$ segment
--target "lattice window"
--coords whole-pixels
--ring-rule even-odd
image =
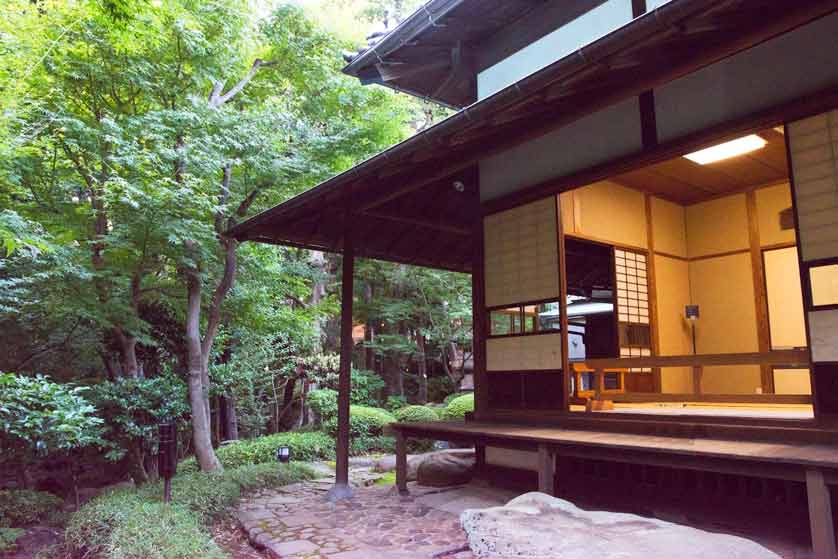
[[[616,248],[615,254],[619,332],[620,336],[620,357],[643,357],[652,355],[651,344],[648,281],[648,264],[646,254]],[[651,372],[651,369],[633,369],[632,372]]]

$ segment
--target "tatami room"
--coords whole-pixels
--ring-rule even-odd
[[[558,409],[562,382],[567,381],[571,411],[745,416],[803,420],[813,417],[801,283],[784,126],[778,126],[743,135],[701,150],[638,169],[493,216],[486,220],[487,300],[490,324],[487,351],[492,406],[498,409]],[[509,277],[510,232],[513,226],[537,240],[514,246],[520,278],[540,277],[506,286],[499,278]],[[559,292],[564,270],[567,324],[563,325],[559,300],[549,295]],[[562,352],[567,351],[568,375],[562,375]],[[563,257],[551,250],[550,244],[564,246]],[[559,222],[551,229],[543,224],[550,218]],[[493,301],[517,301],[511,305],[492,305]]]
[[[811,417],[811,389],[808,368],[776,365],[763,358],[773,352],[806,348],[806,334],[784,128],[776,126],[560,195],[562,221],[567,251],[569,357],[571,364],[614,354],[613,345],[596,340],[589,352],[590,339],[615,337],[620,357],[683,356],[715,356],[721,354],[760,354],[739,365],[713,365],[720,360],[709,357],[686,366],[633,368],[604,374],[600,399],[614,401],[614,410]],[[614,281],[609,285],[594,287],[590,293],[614,291],[612,321],[594,320],[594,328],[585,328],[588,318],[573,311],[589,287],[573,267],[586,267],[586,258],[577,256],[592,242],[613,246]],[[583,394],[596,390],[596,375],[577,364],[573,380]],[[669,395],[659,401],[643,396],[630,397],[630,393]],[[616,323],[616,334],[609,332],[610,323]],[[607,305],[599,305],[600,311],[607,314]]]

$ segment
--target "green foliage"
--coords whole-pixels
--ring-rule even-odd
[[[201,524],[197,516],[187,508],[176,504],[171,506],[160,502],[149,502],[129,490],[122,490],[96,499],[74,514],[65,534],[67,547],[75,554],[110,559],[186,559],[197,557],[212,559],[222,559],[224,555]]]
[[[18,528],[8,528],[0,527],[0,553],[11,552],[16,548],[16,541],[25,534],[25,530]]]
[[[187,390],[184,382],[173,376],[162,376],[150,379],[120,379],[115,382],[101,382],[91,389],[90,396],[106,426],[105,436],[112,445],[107,457],[114,460],[121,458],[133,444],[154,452],[157,439],[158,424],[164,420],[176,421],[185,419],[190,411],[187,402]]]
[[[222,473],[208,474],[196,473],[177,476],[173,481],[173,502],[170,506],[161,503],[162,488],[160,484],[149,484],[139,489],[122,489],[110,492],[91,501],[72,516],[66,532],[67,547],[72,553],[109,559],[190,559],[194,557],[217,559],[225,557],[215,544],[207,530],[209,523],[227,513],[238,501],[243,493],[266,487],[274,487],[312,478],[314,474],[309,468],[299,464],[265,464],[227,470]]]
[[[446,419],[463,419],[466,413],[474,411],[474,393],[469,393],[456,397],[450,401],[445,409],[445,415]]]
[[[396,410],[400,409],[404,407],[408,404],[407,397],[400,395],[389,395],[385,404],[385,408],[392,412]]]
[[[430,422],[439,420],[439,416],[435,410],[426,406],[412,405],[414,406],[408,406],[398,410],[393,414],[397,421],[402,422]]]
[[[472,393],[468,392],[456,392],[446,396],[443,400],[443,404],[446,406],[453,400],[462,396],[467,395]]]
[[[386,410],[378,408],[356,405],[350,406],[350,437],[355,438],[375,437],[383,435],[384,428],[389,424],[396,421],[395,417]],[[326,422],[325,429],[332,437],[336,437],[338,431],[337,416]]]
[[[326,388],[316,390],[309,393],[308,398],[308,404],[317,415],[323,423],[337,416],[338,398],[338,391]]]
[[[351,404],[377,407],[381,400],[380,395],[386,384],[381,377],[373,371],[353,368],[351,374],[351,385],[350,400]],[[317,377],[324,389],[328,389],[337,392],[339,380],[339,373],[337,355],[332,359],[325,360],[325,367],[319,369]]]
[[[54,383],[43,376],[29,377],[7,373],[0,373],[0,458],[3,462],[16,460],[25,462],[57,452],[65,452],[102,442],[99,436],[102,420],[94,416],[96,410],[84,397],[85,388]]]
[[[0,527],[16,527],[27,526],[41,521],[63,505],[63,500],[49,493],[29,490],[20,490],[10,489],[8,490],[0,490]]]
[[[238,468],[242,466],[256,464],[276,464],[276,458],[275,454],[278,447],[287,446],[291,450],[292,460],[300,462],[334,459],[334,440],[322,432],[312,432],[285,432],[237,442],[218,448],[216,453],[224,468]],[[181,462],[178,467],[179,471],[185,473],[197,471],[197,465],[193,457]]]

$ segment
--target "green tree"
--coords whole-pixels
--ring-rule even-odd
[[[86,446],[103,443],[100,437],[101,419],[95,416],[95,408],[84,396],[85,388],[58,384],[42,376],[28,377],[10,373],[0,373],[0,461],[5,467],[16,468],[19,474],[19,483],[26,488],[32,487],[28,469],[33,462],[59,453],[66,453]]]

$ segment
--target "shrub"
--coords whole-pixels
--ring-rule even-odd
[[[171,505],[146,500],[131,490],[118,490],[102,496],[90,502],[73,515],[65,534],[67,548],[74,554],[112,559],[186,559],[196,557],[211,559],[220,559],[225,556],[212,540],[211,536],[200,523],[199,517],[178,502]]]
[[[391,436],[369,436],[352,438],[350,442],[350,454],[354,456],[376,453],[391,454],[395,452],[395,439]]]
[[[449,402],[445,410],[445,417],[448,419],[463,419],[466,413],[474,411],[474,393],[468,393],[453,399]]]
[[[16,546],[17,539],[24,535],[25,531],[19,528],[6,528],[0,527],[0,554],[14,550]]]
[[[382,435],[385,427],[387,425],[396,421],[394,416],[384,409],[357,405],[352,405],[350,408],[350,436],[354,438],[361,437],[373,437]],[[336,437],[338,429],[337,416],[328,421],[325,426],[326,430],[331,436]]]
[[[470,394],[470,392],[456,392],[448,395],[444,398],[443,403],[446,406],[453,400],[462,396]]]
[[[50,493],[27,490],[0,490],[0,527],[15,527],[33,524],[41,520],[62,506],[63,501]]]
[[[326,388],[313,391],[308,395],[308,403],[311,408],[320,419],[324,423],[337,415],[338,403],[338,392],[334,390]]]
[[[402,422],[430,422],[439,420],[439,416],[435,410],[425,406],[414,405],[402,408],[398,410],[393,414],[397,421]]]
[[[246,465],[269,463],[276,463],[276,449],[281,446],[290,447],[292,459],[296,461],[313,461],[334,459],[334,440],[326,434],[320,431],[302,432],[290,431],[246,440],[238,441],[217,449],[215,453],[225,468],[235,468]],[[194,458],[190,458],[181,462],[178,467],[179,471],[183,473],[198,472],[198,467]]]
[[[184,559],[196,557],[211,559],[220,559],[226,556],[216,546],[206,528],[209,523],[228,512],[240,498],[242,493],[265,487],[276,486],[314,477],[314,472],[303,464],[261,464],[226,470],[220,473],[206,474],[196,473],[177,476],[173,481],[173,501],[171,505],[161,504],[162,483],[148,484],[138,489],[120,489],[105,494],[91,501],[73,515],[66,531],[67,548],[74,554],[112,559]]]
[[[407,397],[399,395],[392,395],[387,397],[385,404],[385,408],[390,411],[394,411],[398,409],[402,408],[408,405]]]

